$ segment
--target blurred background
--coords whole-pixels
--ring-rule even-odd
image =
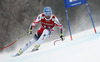
[[[57,16],[64,28],[64,34],[65,36],[69,36],[69,32],[68,27],[67,19],[65,11],[64,0],[0,0],[0,48],[1,48],[10,44],[16,40],[20,35],[26,33],[28,30],[30,24],[34,21],[37,16],[43,12],[43,8],[46,6],[50,6],[52,8],[53,12],[53,14],[55,14]],[[85,4],[83,5],[82,5],[70,8],[68,10],[69,19],[72,33],[73,34],[83,31],[93,28],[90,17],[88,11],[88,10]],[[98,27],[100,24],[100,0],[87,0],[87,1],[89,5],[90,10],[94,21],[95,27]],[[6,52],[6,53],[14,51],[18,46],[21,47],[24,43],[29,41],[34,35],[40,26],[40,22],[37,26],[36,24],[35,30],[34,28],[33,33],[31,36],[26,36],[17,41],[14,45],[11,46],[6,49],[0,50],[0,52]],[[59,28],[57,27],[55,27],[55,31],[51,38],[44,41],[49,42],[55,39],[59,38],[60,33],[59,32]]]

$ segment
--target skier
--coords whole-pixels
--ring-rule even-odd
[[[37,23],[39,23],[41,20],[41,26],[37,32],[31,40],[22,48],[20,48],[20,49],[17,53],[17,55],[20,55],[26,50],[35,42],[37,42],[37,43],[32,50],[33,51],[38,50],[40,46],[46,38],[49,38],[54,31],[54,27],[55,25],[59,27],[60,29],[61,35],[60,33],[60,37],[63,41],[63,39],[62,26],[59,21],[57,17],[56,16],[52,14],[52,10],[51,7],[46,7],[45,6],[44,11],[42,14],[38,15],[38,16],[35,20],[30,26],[29,29],[28,34],[32,34],[32,28],[33,30]]]

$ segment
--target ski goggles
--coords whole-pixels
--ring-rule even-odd
[[[43,13],[47,16],[47,15],[51,15],[53,13],[49,12],[47,12]]]

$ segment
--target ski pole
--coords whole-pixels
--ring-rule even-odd
[[[2,48],[0,48],[0,50],[2,50],[9,47],[15,43],[17,42],[17,40],[18,40],[28,34],[26,33],[21,35],[18,37],[19,38],[10,44],[9,45]]]
[[[54,46],[55,44],[55,43],[61,40],[63,41],[65,38],[65,37],[62,38],[54,41]]]
[[[18,40],[28,34],[26,33],[24,34],[22,34],[22,35],[18,37]]]
[[[55,43],[61,40],[61,39],[54,41],[54,46],[55,44]]]

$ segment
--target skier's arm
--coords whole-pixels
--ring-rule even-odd
[[[60,37],[62,41],[64,36],[63,33],[62,25],[61,24],[57,18],[56,16],[55,21],[56,26],[58,26],[60,30],[60,34],[61,32]]]
[[[55,17],[55,22],[56,26],[58,26],[60,30],[61,35],[63,33],[62,28],[62,26],[57,17]]]
[[[29,28],[29,31],[31,35],[32,33],[32,28],[33,30],[35,26],[40,22],[41,18],[41,14],[35,19],[34,23],[33,21]]]

